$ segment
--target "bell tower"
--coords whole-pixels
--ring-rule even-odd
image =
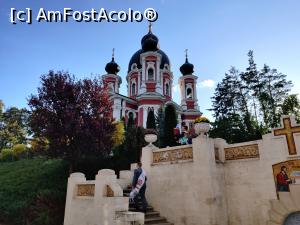
[[[180,68],[182,75],[179,79],[179,83],[181,96],[181,104],[183,111],[199,111],[199,109],[197,97],[197,93],[196,86],[198,77],[195,75],[193,75],[194,71],[194,65],[188,62],[188,51],[186,48],[185,52],[185,56],[186,58],[185,62]]]
[[[119,65],[115,62],[114,57],[114,53],[115,49],[113,47],[112,54],[112,58],[111,62],[107,63],[105,67],[107,74],[103,75],[102,78],[105,84],[108,85],[109,89],[110,92],[115,93],[119,93],[120,84],[122,83],[122,80],[120,76],[116,74],[120,71],[120,69]]]

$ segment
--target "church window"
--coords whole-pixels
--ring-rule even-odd
[[[108,85],[109,91],[114,92],[114,84],[110,82]]]
[[[148,107],[148,114],[150,111],[154,111],[154,107]]]
[[[170,92],[169,88],[169,84],[167,82],[166,86],[166,90],[165,91],[166,95],[168,95],[169,97],[170,93],[169,90]]]
[[[192,88],[188,87],[190,88],[187,88],[186,93],[187,98],[189,99],[193,98],[192,93]]]
[[[154,80],[154,70],[151,68],[149,68],[148,71],[148,80]]]
[[[131,70],[136,70],[137,68],[137,64],[135,62],[133,65],[132,63]]]
[[[132,85],[132,96],[136,95],[136,84],[134,82]]]

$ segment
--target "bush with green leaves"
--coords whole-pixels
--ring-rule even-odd
[[[13,152],[15,156],[16,159],[20,159],[25,158],[27,157],[28,151],[25,144],[18,144],[12,147],[13,151]]]
[[[17,225],[54,225],[63,224],[65,201],[68,173],[68,166],[63,160],[48,160],[41,158],[36,158],[38,159],[21,160],[14,162],[0,162],[0,224]]]
[[[16,159],[13,149],[2,149],[0,155],[0,161],[5,162],[11,162],[15,160]]]

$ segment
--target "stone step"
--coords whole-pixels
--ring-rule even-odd
[[[167,222],[159,223],[161,222],[153,224],[151,225],[174,225],[174,224]]]
[[[135,206],[135,203],[131,202],[130,201],[129,206]],[[139,200],[137,205],[139,206],[142,206],[142,202],[140,201]]]
[[[171,223],[169,223],[165,217],[161,217],[159,212],[155,211],[154,210],[152,206],[148,205],[147,210],[145,214],[145,225],[149,224],[150,225],[174,225]],[[123,196],[128,198],[131,191],[131,188],[127,188],[123,190]],[[129,211],[133,211],[137,210],[134,208],[134,203],[130,202],[129,205]],[[141,207],[140,195],[139,197],[138,195],[138,206]]]
[[[130,193],[131,191],[131,189],[125,189],[124,188],[123,193]]]
[[[145,215],[145,218],[155,217],[159,217],[160,215],[160,213],[156,211],[148,211],[150,212],[147,211]]]
[[[147,209],[147,213],[148,211],[151,212],[153,211],[153,207],[152,206],[148,206]],[[129,207],[129,211],[135,211],[135,208],[133,207]]]
[[[155,217],[145,218],[145,224],[152,224],[163,223],[167,223],[167,221],[165,217],[162,217],[158,216],[160,217]]]
[[[151,225],[174,225],[174,224],[167,222],[165,223],[156,223]]]

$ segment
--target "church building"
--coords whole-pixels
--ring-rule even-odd
[[[105,69],[107,73],[102,76],[104,83],[108,85],[113,103],[113,117],[117,120],[125,119],[126,122],[130,115],[134,118],[136,125],[146,127],[147,116],[150,110],[156,114],[158,109],[162,106],[164,107],[169,104],[173,105],[177,112],[179,125],[185,125],[191,127],[194,119],[202,115],[199,109],[197,95],[196,86],[198,77],[194,73],[194,66],[188,60],[187,51],[185,62],[180,68],[181,75],[178,81],[179,83],[181,98],[180,104],[173,101],[172,97],[173,75],[169,58],[166,53],[159,48],[159,38],[152,33],[152,28],[150,23],[148,32],[141,40],[141,48],[133,54],[129,62],[126,79],[127,83],[127,96],[120,94],[119,89],[122,82],[122,78],[118,73],[120,69],[114,58],[114,53],[111,62],[107,63]]]

